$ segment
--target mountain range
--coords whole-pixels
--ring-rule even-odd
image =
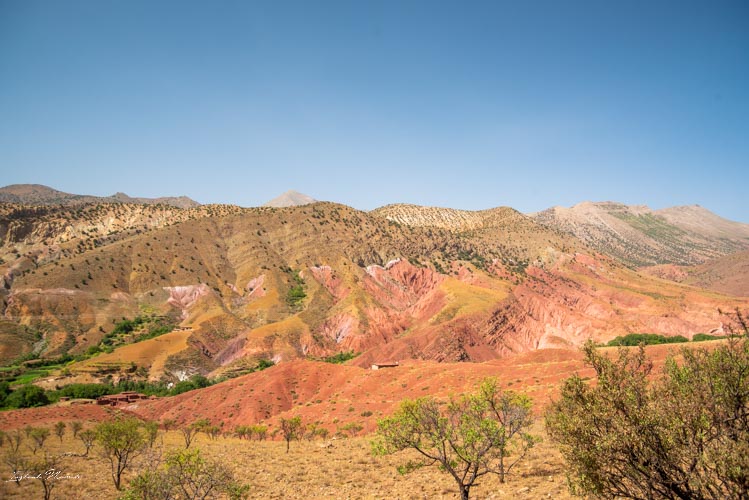
[[[180,208],[190,208],[198,206],[197,202],[185,196],[173,197],[145,198],[133,198],[124,193],[118,192],[113,195],[104,197],[66,193],[43,185],[35,184],[17,184],[0,188],[0,202],[39,205],[77,205],[91,203],[121,203],[144,204],[161,204],[173,206]]]
[[[135,343],[124,341],[114,350],[76,365],[82,378],[96,376],[98,368],[142,366],[150,377],[180,379],[193,372],[214,375],[243,373],[264,358],[276,362],[323,357],[346,352],[361,353],[349,363],[361,366],[384,360],[485,361],[543,348],[573,348],[589,338],[603,342],[627,333],[693,334],[723,331],[724,319],[717,309],[746,308],[745,287],[725,288],[721,273],[730,273],[736,283],[746,283],[746,251],[749,247],[749,225],[724,220],[702,208],[658,211],[612,203],[588,203],[526,215],[506,206],[476,212],[409,205],[390,205],[368,212],[325,201],[284,208],[208,205],[180,208],[163,204],[97,203],[0,203],[0,266],[1,286],[0,357],[4,362],[30,353],[43,356],[81,353],[107,344],[121,321],[147,316],[165,318],[179,330]],[[673,280],[663,265],[679,271]],[[714,264],[730,258],[734,264]]]

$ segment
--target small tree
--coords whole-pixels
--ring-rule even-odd
[[[22,432],[18,429],[17,429],[12,432],[10,432],[5,436],[9,444],[11,452],[15,453],[19,453],[20,446],[23,440],[23,436]]]
[[[266,439],[267,431],[267,426],[258,424],[250,426],[250,433],[253,437],[259,441],[262,441]]]
[[[65,434],[66,426],[65,422],[61,421],[59,421],[55,424],[54,429],[55,433],[58,437],[61,444],[64,434]]]
[[[526,453],[537,440],[525,432],[532,423],[530,399],[525,396],[501,392],[493,378],[483,381],[477,393],[465,395],[444,405],[431,397],[403,401],[395,414],[378,422],[377,437],[373,443],[373,453],[383,455],[407,449],[416,450],[422,458],[417,461],[410,461],[399,468],[399,472],[406,473],[421,467],[435,464],[452,476],[458,486],[462,499],[468,499],[470,490],[478,478],[490,473],[497,473],[503,482],[507,473]]]
[[[357,422],[351,422],[344,425],[339,429],[343,432],[346,432],[352,438],[356,436],[363,429],[363,425]]]
[[[163,419],[161,422],[161,426],[162,426],[164,430],[168,432],[176,426],[176,420],[172,419]]]
[[[597,384],[591,387],[577,375],[565,381],[560,399],[551,405],[546,416],[546,425],[550,435],[557,442],[570,470],[569,479],[573,493],[601,497],[638,498],[749,498],[749,339],[731,338],[713,349],[681,349],[681,363],[673,357],[668,357],[662,376],[655,379],[651,376],[652,366],[641,346],[637,351],[621,348],[613,359],[603,355],[591,342],[584,346],[586,360],[596,371]]]
[[[289,450],[290,442],[300,438],[303,430],[301,418],[299,415],[288,419],[281,418],[280,422],[281,426],[281,431],[286,442],[286,451],[288,454]]]
[[[78,436],[81,440],[84,445],[86,449],[84,456],[88,456],[90,448],[92,447],[96,439],[97,434],[95,430],[89,429],[80,432]]]
[[[247,426],[237,426],[234,432],[238,439],[249,439],[250,435],[250,428]]]
[[[28,469],[29,463],[28,459],[15,448],[5,455],[4,460],[9,467],[13,474],[12,480],[16,482],[17,486],[20,486],[20,481],[22,480],[24,471]]]
[[[78,421],[74,421],[72,422],[71,423],[71,429],[73,433],[73,438],[77,438],[79,432],[83,429],[83,425],[82,422]]]
[[[44,500],[50,500],[52,492],[57,483],[57,468],[59,464],[60,458],[45,453],[43,458],[31,463],[28,467],[32,474],[38,481],[41,485],[43,489],[43,496]]]
[[[97,439],[102,447],[102,455],[110,461],[112,479],[117,490],[121,490],[121,477],[123,472],[131,466],[134,459],[143,452],[147,440],[141,430],[141,423],[138,419],[131,417],[126,417],[100,423],[96,428]]]
[[[185,444],[185,449],[189,449],[192,442],[199,431],[199,427],[195,423],[184,426],[180,430],[181,434],[182,433]]]
[[[317,432],[319,428],[319,423],[317,422],[312,422],[307,425],[306,429],[305,436],[308,441],[312,441],[318,435]]]
[[[221,432],[221,428],[218,426],[211,425],[204,428],[203,431],[208,435],[211,440],[213,440],[217,439]]]
[[[154,421],[146,421],[143,425],[147,440],[149,448],[153,448],[153,446],[158,436],[159,428],[158,422]]]
[[[30,385],[25,385],[15,390],[5,399],[5,406],[9,408],[27,408],[39,406],[43,406],[49,404],[49,400],[44,390],[38,386]]]
[[[246,498],[249,486],[239,484],[235,479],[230,469],[223,463],[203,457],[199,449],[187,450],[188,449],[168,454],[165,463],[165,467],[159,470],[149,470],[141,474],[131,481],[123,499],[156,500],[175,498],[198,499],[217,498],[222,494],[233,499]]]
[[[36,454],[37,450],[42,449],[47,439],[51,433],[49,429],[45,428],[33,428],[29,434],[31,439],[31,447],[33,454]]]

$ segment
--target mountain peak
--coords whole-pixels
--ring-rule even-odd
[[[290,190],[269,201],[262,206],[267,207],[275,207],[277,208],[306,205],[319,201],[307,195],[294,190]]]

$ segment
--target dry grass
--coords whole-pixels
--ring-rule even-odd
[[[193,445],[209,456],[231,465],[239,479],[251,486],[250,498],[265,498],[458,498],[458,492],[453,480],[432,466],[402,477],[396,470],[396,465],[407,460],[407,453],[386,457],[374,457],[370,452],[369,438],[292,442],[289,454],[285,453],[285,443],[280,441],[246,441],[233,438],[219,438],[213,441],[201,433]],[[485,478],[472,491],[472,498],[568,498],[561,458],[551,444],[546,440],[535,447],[524,463],[501,485],[494,476]],[[118,496],[111,479],[108,462],[98,455],[98,449],[94,446],[89,457],[73,456],[65,457],[59,469],[69,476],[81,475],[78,479],[60,479],[53,493],[53,498],[112,499]],[[12,474],[4,460],[0,468],[0,499],[30,499],[42,497],[42,487],[36,479],[23,480],[20,486],[8,481]],[[51,453],[81,454],[85,447],[68,432],[61,445],[56,436],[50,437],[45,447]],[[183,440],[177,431],[164,434],[157,447],[159,451],[183,448]],[[537,422],[535,432],[543,434],[541,424]],[[31,452],[23,445],[24,454],[31,456]],[[138,467],[143,468],[146,460],[141,459]],[[9,451],[6,444],[2,452]]]

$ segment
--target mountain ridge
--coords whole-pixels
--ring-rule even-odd
[[[179,208],[193,208],[201,205],[187,196],[148,198],[138,197],[131,197],[123,192],[118,192],[110,196],[104,196],[84,195],[67,193],[41,184],[14,184],[0,188],[0,202],[33,205],[77,205],[89,203],[122,203],[145,204],[161,204],[173,206]]]
[[[688,265],[701,264],[713,259],[749,248],[749,224],[727,220],[703,208],[695,205],[653,210],[644,205],[631,206],[616,202],[582,202],[571,207],[554,207],[528,215],[538,222],[575,236],[592,248],[615,257],[633,267],[641,267],[665,264]]]

